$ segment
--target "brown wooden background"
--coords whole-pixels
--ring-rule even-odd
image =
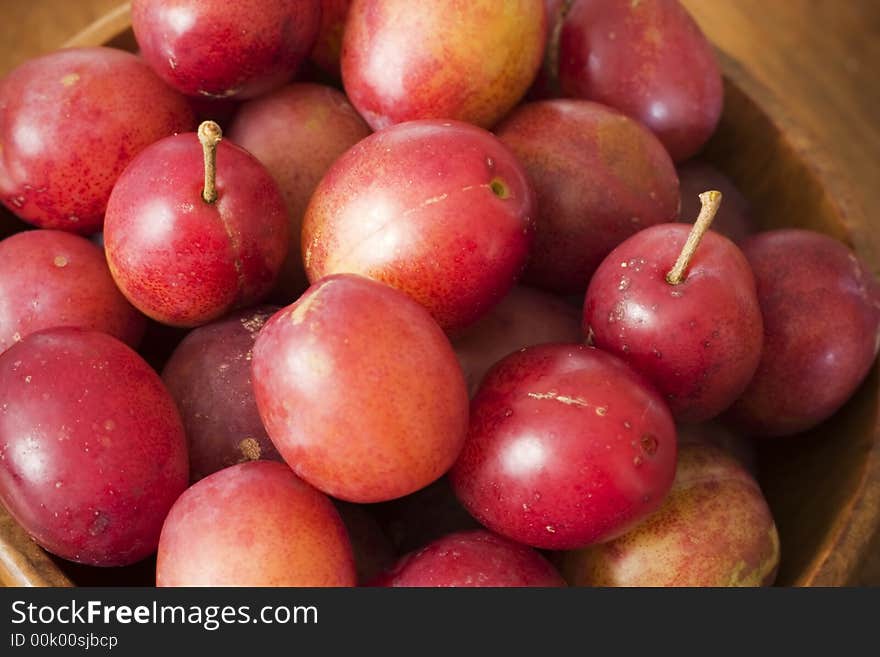
[[[780,96],[796,119],[816,136],[816,141],[832,157],[842,174],[849,178],[869,217],[880,209],[880,0],[682,0],[715,43],[741,61],[759,80]],[[53,49],[110,8],[120,5],[120,0],[0,0],[0,76],[28,57]],[[854,583],[880,585],[880,540],[875,540],[873,552]]]

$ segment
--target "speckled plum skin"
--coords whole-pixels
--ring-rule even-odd
[[[542,556],[534,550],[482,529],[447,535],[418,550],[401,558],[394,567],[376,579],[372,585],[386,587],[565,587],[566,583],[555,568]]]
[[[300,240],[304,214],[314,191],[332,164],[346,151],[372,132],[341,92],[328,86],[302,83],[289,85],[272,93],[244,104],[228,132],[229,139],[257,157],[277,181],[287,207],[290,229],[290,246],[276,286],[276,295],[280,302],[290,303],[309,286],[303,266]]]
[[[121,50],[98,47],[60,50],[28,61],[12,71],[0,83],[0,201],[22,219],[41,228],[56,229],[87,235],[100,231],[108,198],[118,177],[135,156],[151,143],[170,135],[192,129],[194,125],[193,113],[185,99],[166,86],[141,59]]]
[[[109,335],[76,328],[53,328],[32,334],[0,355],[0,500],[20,525],[46,550],[66,559],[95,566],[121,566],[137,562],[155,551],[165,515],[187,484],[187,454],[183,427],[175,404],[156,373],[133,350]]]
[[[400,124],[374,134],[358,143],[335,162],[319,185],[305,214],[302,237],[305,269],[311,283],[333,273],[352,273],[364,275],[402,290],[421,303],[444,329],[454,332],[476,321],[508,292],[522,272],[532,240],[535,207],[534,194],[524,170],[510,151],[495,136],[477,127],[458,122],[425,120]]]
[[[560,99],[520,105],[497,129],[497,135],[511,150],[525,168],[536,193],[538,207],[535,241],[523,281],[561,293],[583,293],[592,274],[609,252],[624,240],[645,227],[674,220],[678,216],[679,184],[674,165],[663,146],[651,132],[637,122],[606,106],[588,101]]]
[[[559,76],[563,95],[593,100],[612,106],[648,126],[660,138],[675,162],[681,162],[698,153],[715,130],[723,107],[723,86],[719,68],[711,45],[692,18],[678,0],[576,0],[566,17],[560,37]]]
[[[701,207],[700,194],[708,190],[716,190],[722,193],[723,201],[712,223],[712,230],[726,236],[739,245],[759,229],[752,214],[751,205],[735,185],[732,180],[712,165],[699,159],[693,159],[677,168],[680,183],[681,205],[679,220],[685,223],[692,224],[699,214]]]
[[[591,280],[585,299],[583,321],[584,334],[598,347],[618,355],[652,382],[664,397],[677,421],[694,423],[711,419],[726,410],[743,392],[754,374],[761,356],[763,330],[754,277],[744,255],[729,239],[710,230],[703,236],[682,283],[674,286],[666,281],[692,227],[681,224],[664,224],[645,229],[625,241],[606,258]]]
[[[74,326],[108,333],[136,348],[144,334],[146,319],[128,303],[113,281],[101,249],[85,238],[61,231],[47,230],[32,230],[13,235],[0,242],[0,353],[31,333],[56,326]]]
[[[490,370],[472,403],[469,433],[463,449],[449,476],[459,501],[486,527],[515,541],[535,547],[554,550],[573,549],[608,540],[622,534],[659,507],[673,481],[676,458],[676,430],[663,399],[622,361],[594,348],[581,345],[539,345],[512,354]]]
[[[760,305],[764,320],[764,348],[756,374],[727,416],[752,434],[770,436],[790,435],[809,429],[830,417],[851,397],[874,364],[880,343],[880,285],[868,266],[845,245],[825,235],[801,229],[782,229],[755,235],[743,244],[743,251],[754,272]]]
[[[336,78],[341,78],[341,51],[346,21],[352,0],[321,0],[321,21],[318,35],[309,57],[320,69]]]
[[[397,123],[420,119],[456,119],[489,129],[522,98],[535,78],[541,64],[546,38],[546,17],[543,0],[474,0],[450,2],[413,2],[409,0],[353,0],[346,25],[341,58],[342,77],[346,93],[373,129],[378,130]]]
[[[320,24],[321,0],[133,0],[132,5],[132,26],[143,57],[165,82],[186,95],[222,98],[236,97],[242,99],[258,96],[282,85],[292,78],[314,44]]]
[[[114,188],[107,209],[104,232],[105,250],[113,279],[131,303],[156,321],[175,326],[192,327],[207,323],[236,308],[254,305],[266,296],[274,284],[288,249],[289,228],[283,198],[269,172],[250,154],[225,139],[218,144],[216,185],[218,197],[214,204],[203,201],[204,175],[203,152],[196,133],[186,133],[162,140],[147,148],[125,171]]]
[[[252,376],[259,413],[269,434],[285,461],[305,480],[335,498],[361,503],[385,501],[412,493],[436,480],[449,469],[459,452],[467,430],[468,398],[464,379],[448,339],[423,308],[401,292],[357,275],[336,275],[314,284],[298,301],[275,315],[263,328],[254,347]]]
[[[579,312],[574,306],[557,297],[532,288],[517,286],[484,317],[453,339],[453,346],[463,369],[471,397],[475,394],[484,375],[495,363],[516,350],[539,344],[556,342],[575,343],[582,341]]]
[[[262,307],[239,312],[191,331],[176,348],[162,371],[162,378],[180,410],[188,441],[191,481],[197,481],[218,470],[239,463],[257,459],[282,460],[262,425],[256,405],[251,378],[252,351],[257,335],[266,322],[279,308],[275,307]]]
[[[771,512],[756,481],[733,457],[711,445],[685,444],[680,449],[675,481],[667,499],[658,511],[632,531],[608,543],[565,554],[562,558],[562,571],[569,584],[575,586],[629,587],[723,587],[770,586],[775,579],[780,557],[779,539]]]
[[[268,461],[257,461],[236,465],[217,472],[190,487],[177,500],[165,520],[157,553],[156,582],[157,587],[349,587],[357,584],[352,548],[344,524],[330,499],[295,476],[285,464]]]

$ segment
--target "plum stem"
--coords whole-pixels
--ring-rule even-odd
[[[718,191],[706,191],[699,195],[702,206],[698,217],[694,224],[682,250],[674,266],[666,275],[666,280],[669,284],[678,285],[684,281],[688,266],[705,233],[709,228],[721,204],[722,194]]]
[[[209,120],[201,123],[198,129],[198,137],[203,149],[204,159],[205,177],[204,188],[202,194],[203,200],[208,203],[214,203],[217,198],[217,194],[215,185],[216,179],[216,155],[217,145],[222,139],[222,130],[218,124]]]

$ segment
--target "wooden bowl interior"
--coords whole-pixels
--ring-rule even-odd
[[[788,439],[759,442],[759,478],[776,518],[781,538],[782,558],[777,585],[843,585],[861,556],[878,516],[878,457],[877,438],[879,373],[876,367],[853,399],[833,418],[809,433]],[[752,203],[763,229],[797,226],[821,231],[850,244],[877,269],[879,251],[860,211],[795,126],[786,120],[784,110],[729,58],[720,53],[725,76],[726,104],[719,130],[706,150],[706,158],[728,174]],[[104,570],[77,565],[44,555],[8,517],[0,519],[0,572],[5,565],[9,583],[31,583],[55,585],[152,585],[153,560],[122,569]],[[137,48],[124,7],[72,41],[76,45],[104,44],[131,51]],[[155,327],[152,341],[159,361],[181,336]],[[7,213],[0,213],[0,238],[25,226]],[[3,556],[3,541],[28,553],[24,555]]]

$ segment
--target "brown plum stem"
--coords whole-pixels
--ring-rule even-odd
[[[217,196],[215,184],[216,178],[216,153],[217,145],[222,139],[222,131],[219,125],[212,121],[205,121],[200,124],[198,131],[198,138],[203,147],[205,175],[205,182],[202,197],[205,202],[212,203],[216,200]]]
[[[707,191],[699,195],[702,206],[698,217],[675,264],[665,277],[668,284],[677,285],[684,281],[688,266],[705,233],[709,228],[720,206],[722,195],[720,191]]]

